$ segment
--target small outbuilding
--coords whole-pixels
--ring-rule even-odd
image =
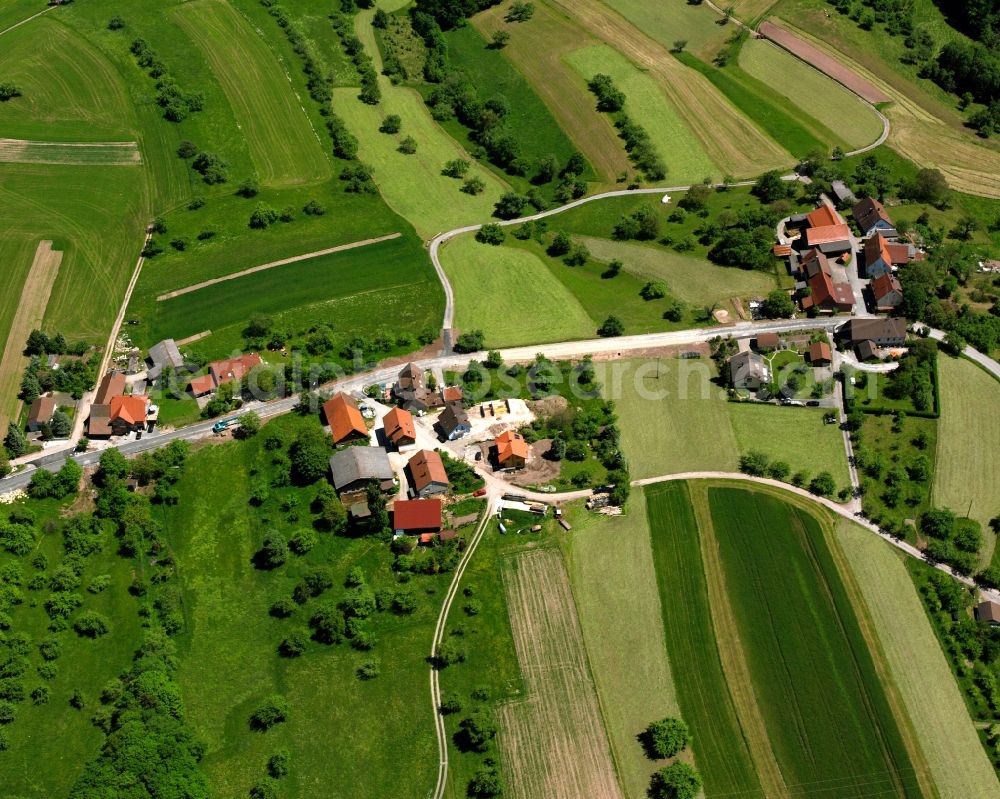
[[[1000,604],[987,600],[978,604],[975,610],[976,619],[991,626],[1000,626]]]
[[[56,409],[56,403],[54,398],[50,396],[39,396],[32,404],[30,408],[27,423],[28,429],[33,432],[38,432],[43,425],[47,425],[51,421]]]
[[[815,367],[820,366],[829,366],[832,362],[832,352],[829,343],[825,341],[811,343],[809,350],[809,356],[810,364]]]
[[[429,499],[397,500],[393,505],[393,529],[397,535],[416,535],[435,534],[440,532],[442,528],[442,510],[443,504],[440,498]]]

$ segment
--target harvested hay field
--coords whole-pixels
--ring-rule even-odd
[[[770,22],[764,22],[759,27],[759,31],[763,36],[840,83],[872,104],[888,102],[892,99],[872,83],[834,58],[793,33]]]
[[[585,652],[583,638],[569,583],[559,552],[551,548],[527,552],[505,563],[504,582],[515,647],[529,698],[499,708],[500,744],[508,794],[513,799],[578,799],[584,797],[623,799]]]
[[[677,110],[689,129],[698,131],[706,154],[723,172],[739,177],[754,176],[769,169],[789,166],[794,162],[793,157],[742,114],[708,79],[682,64],[667,48],[597,0],[553,0],[554,4],[571,13],[580,24],[620,52],[656,81]]]
[[[63,253],[52,249],[52,241],[44,240],[38,244],[31,267],[22,289],[19,303],[7,337],[0,363],[0,430],[6,431],[11,412],[15,403],[25,360],[21,353],[28,336],[33,329],[40,328],[52,289],[59,271]]]
[[[47,142],[0,138],[0,163],[45,164],[107,166],[137,166],[143,162],[136,142],[107,142],[81,143]]]

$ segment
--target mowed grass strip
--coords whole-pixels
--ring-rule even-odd
[[[789,103],[827,127],[852,147],[861,147],[873,143],[882,133],[882,123],[873,108],[837,82],[766,40],[750,39],[742,45],[738,60],[741,69],[788,99]]]
[[[660,599],[656,581],[644,493],[636,489],[630,497],[627,514],[619,518],[589,514],[573,525],[573,536],[567,539],[570,576],[589,660],[611,744],[626,796],[630,799],[645,799],[650,775],[659,765],[646,757],[635,736],[652,720],[681,714],[663,634]]]
[[[968,514],[982,524],[985,536],[992,546],[984,555],[988,564],[990,553],[998,561],[995,537],[989,528],[989,521],[1000,513],[1000,500],[997,489],[1000,485],[1000,404],[1000,383],[979,367],[967,359],[942,356],[937,359],[941,396],[941,413],[938,424],[933,500],[935,506],[949,507],[961,515]]]
[[[683,39],[687,42],[686,47],[694,52],[711,57],[721,48],[731,30],[717,25],[718,18],[712,10],[699,4],[695,5],[672,2],[651,3],[644,0],[602,0],[605,4],[630,22],[637,28],[666,48],[671,48],[677,40]]]
[[[581,239],[595,258],[604,261],[619,259],[624,263],[624,270],[647,279],[659,279],[667,283],[670,294],[686,302],[698,305],[709,305],[723,302],[732,297],[763,296],[776,287],[774,275],[756,270],[748,270],[719,266],[704,259],[676,253],[665,249],[601,238],[583,237]]]
[[[880,794],[921,797],[918,780],[844,585],[816,517],[772,495],[740,488],[717,487],[708,489],[712,520],[727,584],[753,683],[777,760],[789,788],[803,791],[821,789],[832,795]]]
[[[369,292],[387,292],[406,296],[412,287],[425,283],[437,287],[426,255],[411,235],[359,248],[301,261],[216,284],[155,304],[154,317],[149,334],[151,341],[169,337],[181,338],[209,329],[216,331],[230,325],[244,326],[254,314],[276,314]],[[363,320],[331,314],[326,320],[336,330],[349,329]],[[392,318],[369,320],[389,327],[394,323]]]
[[[669,178],[672,183],[696,183],[706,177],[721,178],[722,171],[709,157],[694,134],[655,81],[637,68],[620,53],[609,46],[601,44],[569,53],[564,58],[586,81],[599,73],[608,74],[627,97],[625,110],[645,128],[667,164]]]
[[[0,55],[0,76],[18,86],[22,94],[2,104],[0,134],[6,137],[50,141],[101,141],[134,138],[135,116],[120,76],[103,53],[58,19],[56,11],[24,25],[4,35]]]
[[[265,42],[240,14],[220,0],[194,0],[172,10],[172,17],[198,46],[222,87],[248,143],[253,161],[264,184],[278,186],[315,182],[328,178],[332,173],[332,165],[297,98],[283,68]]]
[[[526,700],[502,705],[497,712],[500,724],[499,740],[506,780],[506,793],[514,799],[577,799],[581,797],[622,798],[588,663],[581,628],[565,568],[557,549],[545,548],[518,555],[504,563],[504,582],[514,642],[527,693]]]
[[[692,747],[696,766],[704,778],[706,796],[720,795],[761,796],[762,791],[726,680],[715,636],[697,526],[686,482],[671,482],[648,487],[645,491],[653,557],[660,597],[663,627],[681,714],[692,730]]]
[[[142,161],[136,142],[76,143],[42,142],[1,138],[0,143],[0,162],[8,163],[125,166],[138,166]]]
[[[597,324],[573,295],[551,272],[536,254],[519,248],[490,246],[476,242],[473,236],[465,235],[449,241],[440,249],[440,257],[455,293],[456,312],[455,325],[460,330],[482,329],[485,333],[488,347],[515,346],[595,336]]]
[[[972,720],[929,620],[900,554],[868,531],[845,519],[839,519],[834,529],[835,538],[846,559],[877,629],[880,643],[907,712],[914,726],[935,784],[941,796],[950,799],[996,795],[1000,788],[996,774],[981,745]]]

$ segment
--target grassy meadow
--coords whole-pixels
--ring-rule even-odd
[[[289,80],[265,42],[242,16],[230,6],[218,0],[196,0],[177,7],[172,14],[178,25],[199,47],[223,89],[235,116],[238,128],[243,132],[262,183],[272,187],[317,182],[332,176],[331,159],[324,153],[321,141],[293,92]]]
[[[818,521],[812,514],[796,508],[776,496],[741,488],[719,487],[708,490],[714,536],[718,542],[725,579],[757,698],[764,718],[769,740],[787,786],[821,783],[841,792],[886,791],[901,796],[921,796],[919,782],[859,623]]]
[[[651,3],[642,0],[605,0],[606,4],[625,18],[637,28],[666,48],[672,48],[677,40],[686,40],[686,48],[700,56],[712,58],[722,46],[732,29],[718,25],[718,16],[709,8],[698,5],[671,2]]]

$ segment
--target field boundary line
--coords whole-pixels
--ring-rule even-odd
[[[0,36],[1,36],[21,26],[58,7],[59,6],[48,6],[48,7],[37,13],[8,27],[0,32]]]
[[[217,284],[285,265],[306,260],[338,252],[350,250],[399,238],[403,234],[395,232],[380,237],[362,240],[271,262],[205,281],[180,289],[168,292],[156,297],[157,302],[167,300]]]

